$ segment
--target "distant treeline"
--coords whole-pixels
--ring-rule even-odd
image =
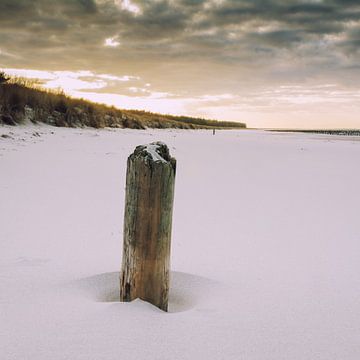
[[[156,120],[157,119],[169,120],[183,124],[188,124],[197,125],[203,128],[247,128],[245,123],[225,121],[212,120],[201,118],[197,118],[186,116],[163,115],[155,113],[139,110],[127,110],[127,113],[144,118]]]
[[[132,110],[122,110],[101,104],[95,103],[82,99],[75,99],[66,95],[61,91],[47,90],[40,87],[36,83],[23,78],[9,77],[0,71],[0,124],[15,125],[30,121],[34,123],[40,122],[61,127],[80,127],[87,126],[97,128],[109,127],[142,129],[149,128],[179,128],[183,129],[246,128],[244,123],[209,120],[184,116],[163,115],[144,111]]]

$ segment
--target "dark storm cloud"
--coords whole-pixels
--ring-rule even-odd
[[[165,39],[171,35],[175,36],[172,41],[180,41],[184,36],[190,37],[196,29],[218,28],[218,30],[256,20],[265,24],[271,21],[280,22],[279,34],[291,29],[309,31],[314,33],[323,34],[342,31],[347,21],[360,19],[360,12],[356,1],[324,1],[320,3],[291,1],[232,0],[217,2],[199,0],[159,1],[133,1],[141,10],[141,14],[136,15],[117,5],[115,1],[108,0],[95,2],[95,0],[63,0],[55,1],[37,0],[33,1],[25,0],[1,0],[0,5],[0,18],[3,23],[2,31],[11,28],[31,31],[42,25],[43,37],[51,37],[53,31],[79,27],[89,36],[105,35],[112,36],[114,32],[126,35],[136,39]],[[273,36],[269,34],[269,42],[273,43]],[[298,41],[298,36],[292,37],[294,41]],[[68,43],[71,47],[71,36]],[[116,2],[121,5],[121,1]],[[197,20],[198,15],[201,19]]]
[[[287,47],[291,44],[303,41],[303,35],[302,31],[290,30],[280,30],[278,31],[269,31],[262,34],[258,34],[256,33],[252,34],[252,38],[255,43],[262,43],[266,45],[280,47]]]
[[[156,39],[163,38],[167,38],[171,35],[175,35],[187,28],[187,22],[191,16],[187,12],[186,7],[184,8],[180,7],[180,12],[178,7],[171,6],[168,1],[160,1],[162,2],[150,3],[146,3],[142,5],[143,14],[139,16],[134,16],[128,13],[126,13],[119,19],[121,23],[126,25],[125,30],[120,29],[120,33],[127,37],[142,39],[147,39],[152,38]]]
[[[205,20],[206,27],[212,24],[219,24],[223,26],[227,26],[256,20],[265,24],[269,22],[280,22],[282,30],[295,27],[316,33],[323,34],[341,31],[346,22],[360,19],[360,8],[352,6],[352,4],[345,5],[341,5],[331,2],[313,3],[309,2],[281,1],[243,1],[226,1],[217,6],[214,6],[212,10],[208,12],[208,16]]]
[[[360,26],[349,31],[348,35],[346,39],[340,43],[341,48],[344,50],[347,55],[360,55]]]
[[[358,0],[291,1],[279,0],[206,0],[134,0],[129,2],[117,0],[0,0],[0,48],[4,53],[14,55],[11,61],[0,54],[0,66],[6,67],[59,68],[89,69],[112,73],[125,67],[134,70],[144,68],[144,64],[152,63],[154,67],[166,66],[173,62],[180,67],[185,63],[193,67],[200,62],[251,65],[262,62],[264,72],[275,61],[286,60],[285,56],[299,57],[305,66],[323,71],[322,62],[337,68],[349,68],[358,61],[360,8]],[[117,47],[104,47],[104,41],[111,37],[121,44]],[[344,53],[348,58],[347,62],[342,65],[340,57]]]
[[[0,3],[0,20],[6,20],[10,24],[17,26],[21,25],[20,21],[25,23],[33,21],[41,21],[43,16],[48,16],[52,14],[53,18],[59,17],[59,20],[69,17],[78,16],[82,16],[88,14],[95,14],[97,11],[95,0],[67,0],[55,1],[37,0],[33,1],[27,0],[2,0]]]

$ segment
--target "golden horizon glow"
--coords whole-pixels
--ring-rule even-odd
[[[338,125],[343,113],[355,102],[360,100],[360,90],[351,91],[341,88],[335,84],[326,84],[314,86],[308,88],[302,85],[284,85],[273,88],[265,88],[261,91],[239,95],[227,93],[219,94],[208,94],[195,97],[182,96],[175,94],[157,91],[148,82],[144,81],[138,76],[125,75],[119,76],[108,74],[99,74],[89,71],[53,71],[5,68],[4,70],[7,74],[40,81],[43,88],[58,90],[61,89],[68,95],[75,98],[81,98],[97,103],[101,103],[123,109],[134,109],[174,115],[184,115],[221,120],[245,122],[249,127],[258,128],[270,128],[264,124],[270,121],[274,124],[271,128],[289,128],[289,116],[293,128],[354,128],[359,127],[358,112],[348,119],[345,126]],[[118,93],[105,91],[109,84],[115,82],[119,89]],[[304,123],[304,117],[316,118],[316,125],[310,126],[308,122]]]
[[[360,3],[353,0],[271,0],[263,1],[241,0],[76,0],[38,1],[10,0],[0,2],[0,68],[40,79],[44,87],[53,89],[61,88],[69,95],[120,107],[222,120],[245,122],[250,127],[275,128],[360,128],[360,55],[359,46],[360,24]]]

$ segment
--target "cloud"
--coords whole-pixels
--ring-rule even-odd
[[[0,47],[0,59],[1,57],[10,58],[15,58],[16,60],[17,56],[8,52],[3,50]]]
[[[0,37],[1,41],[0,66],[6,68],[29,69],[78,72],[85,69],[96,75],[88,78],[80,77],[73,79],[73,87],[89,86],[87,92],[93,87],[99,93],[104,92],[124,94],[133,98],[135,93],[128,88],[146,89],[145,83],[151,83],[152,92],[171,94],[185,98],[198,99],[205,94],[211,96],[243,93],[243,88],[250,94],[266,87],[292,86],[300,84],[310,88],[331,82],[352,91],[359,88],[360,76],[358,65],[360,61],[360,5],[358,0],[123,0],[59,0],[55,1],[39,0],[1,0],[0,5]],[[134,83],[124,86],[124,82],[118,80],[128,73]],[[100,74],[114,78],[102,78]]]
[[[116,47],[120,45],[120,43],[117,39],[117,37],[109,37],[111,38],[106,38],[104,42],[104,46],[111,47]]]
[[[61,0],[50,3],[44,0],[27,1],[23,0],[3,0],[0,4],[0,34],[5,51],[19,55],[19,60],[16,65],[21,63],[20,56],[33,64],[43,65],[50,60],[54,67],[65,61],[75,67],[90,68],[101,62],[107,73],[113,72],[116,67],[116,60],[122,55],[123,64],[132,61],[139,64],[145,59],[155,62],[186,60],[192,57],[199,62],[203,60],[226,63],[238,59],[243,64],[245,57],[250,64],[260,51],[277,52],[284,48],[291,48],[310,41],[321,43],[330,34],[345,34],[344,44],[338,44],[327,39],[327,44],[335,47],[331,49],[343,54],[346,50],[342,45],[350,47],[357,44],[352,32],[346,26],[351,22],[360,22],[360,7],[356,1],[347,1],[343,2],[332,0],[317,1],[245,0],[158,0],[154,1],[136,0]],[[110,52],[121,45],[121,51],[112,54],[115,58],[113,64],[105,59],[108,55],[104,48],[104,44]],[[323,47],[322,53],[326,54],[327,48]]]

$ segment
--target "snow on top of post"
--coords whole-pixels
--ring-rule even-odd
[[[161,156],[160,149],[161,146],[165,146],[167,145],[162,142],[155,142],[157,143],[153,143],[146,145],[145,146],[144,150],[148,152],[151,156],[153,161],[156,162],[160,161],[161,162],[166,162],[164,163],[168,162]]]

